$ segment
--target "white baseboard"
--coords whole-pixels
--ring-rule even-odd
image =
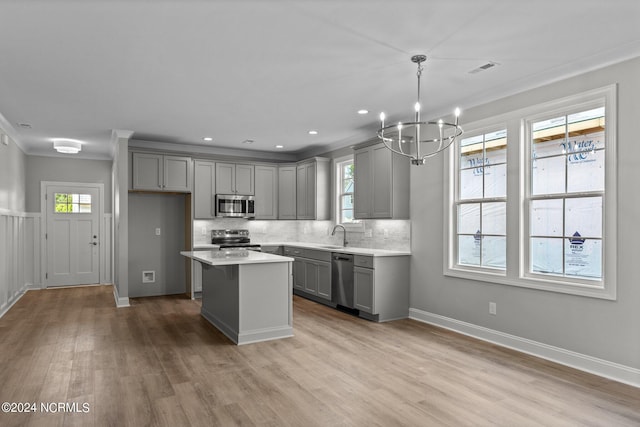
[[[27,285],[25,284],[18,293],[15,294],[12,300],[9,301],[2,306],[0,308],[0,318],[4,316],[24,295],[28,289]]]
[[[113,292],[116,305],[117,308],[122,308],[131,306],[130,305],[129,298],[127,297],[120,297],[118,294],[118,290],[115,284],[113,284]]]
[[[485,341],[545,359],[580,370],[610,379],[636,387],[640,387],[640,369],[630,367],[568,350],[508,334],[472,324],[432,313],[417,309],[411,308],[408,315],[412,319],[444,328]]]

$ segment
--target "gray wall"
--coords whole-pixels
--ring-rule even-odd
[[[10,139],[9,145],[0,144],[0,208],[22,213],[25,209],[26,164],[27,157],[17,145]]]
[[[582,297],[443,276],[443,208],[444,204],[443,171],[444,156],[430,160],[427,166],[411,168],[412,261],[411,270],[411,307],[428,312],[635,368],[640,368],[640,289],[636,264],[637,260],[639,235],[640,199],[637,184],[640,180],[640,169],[637,165],[640,154],[638,119],[640,113],[640,58],[632,60],[464,111],[464,121],[468,123],[529,106],[612,84],[618,83],[618,205],[617,209],[618,229],[617,241],[618,267],[617,300],[613,301]],[[498,314],[491,317],[488,312],[488,301],[497,302]]]
[[[26,211],[31,212],[40,212],[41,181],[77,182],[86,183],[104,183],[104,213],[112,213],[112,160],[88,160],[71,157],[55,157],[27,156],[26,190]]]
[[[182,293],[186,292],[185,279],[185,258],[178,253],[185,250],[185,195],[141,193],[129,193],[129,231],[128,235],[129,243],[128,283],[129,291],[128,297],[134,297]],[[156,283],[142,283],[142,271],[155,270]],[[161,228],[161,236],[155,235],[155,228]]]

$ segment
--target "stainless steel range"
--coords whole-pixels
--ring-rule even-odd
[[[246,250],[261,251],[261,246],[258,244],[252,244],[250,240],[249,230],[243,229],[219,229],[215,230],[211,230],[211,243],[214,244],[219,245],[220,250]]]

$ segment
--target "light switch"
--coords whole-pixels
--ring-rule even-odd
[[[156,228],[155,230],[155,234],[156,236],[160,236],[161,234],[161,230],[160,228]]]

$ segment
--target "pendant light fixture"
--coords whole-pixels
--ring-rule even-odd
[[[447,148],[459,137],[464,133],[459,124],[460,109],[456,108],[454,112],[455,119],[453,123],[441,120],[435,121],[422,121],[421,116],[420,84],[423,69],[422,63],[427,59],[426,55],[415,55],[411,57],[411,61],[417,64],[417,78],[418,82],[417,93],[417,101],[414,106],[415,116],[415,121],[398,122],[397,124],[385,125],[385,113],[380,114],[381,125],[377,133],[378,137],[389,150],[411,159],[411,165],[423,165],[427,159],[441,152]]]

